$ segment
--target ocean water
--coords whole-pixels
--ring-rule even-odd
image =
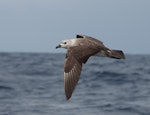
[[[63,68],[64,64],[65,54],[24,53],[0,53],[0,115],[150,115],[150,55],[126,55],[126,60],[119,60],[101,57],[91,57],[85,65],[83,65],[83,70],[80,79],[76,88],[70,100],[67,101],[65,97],[63,82]]]

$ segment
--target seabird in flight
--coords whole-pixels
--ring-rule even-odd
[[[77,35],[75,39],[64,40],[55,48],[63,48],[67,49],[66,57],[64,65],[64,87],[67,101],[69,99],[70,99],[80,77],[81,72],[82,68],[82,64],[85,64],[90,56],[102,56],[119,59],[125,59],[125,55],[124,55],[123,51],[119,50],[112,50],[104,46],[104,44],[100,41],[96,39],[89,36],[83,35]]]

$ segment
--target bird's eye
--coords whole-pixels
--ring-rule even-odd
[[[67,42],[64,42],[64,44],[67,44]]]

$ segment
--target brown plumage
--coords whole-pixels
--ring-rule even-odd
[[[67,52],[64,67],[64,84],[65,92],[67,100],[70,98],[77,84],[80,77],[81,72],[82,68],[82,64],[86,62],[90,56],[95,56],[93,55],[100,56],[106,56],[112,58],[121,59],[125,59],[124,53],[120,50],[111,50],[108,48],[104,46],[102,42],[94,38],[87,36],[82,35],[78,35],[77,34],[76,39],[68,40],[64,40],[59,46],[55,47],[58,48],[60,47],[68,49]]]

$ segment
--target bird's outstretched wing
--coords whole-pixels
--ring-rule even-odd
[[[88,46],[84,45],[82,46],[78,46],[70,47],[67,52],[64,66],[64,84],[65,92],[67,100],[70,98],[80,77],[81,72],[82,68],[82,63],[86,63],[86,62],[90,56],[91,56],[99,52],[99,49],[96,47],[91,46],[87,45]]]

